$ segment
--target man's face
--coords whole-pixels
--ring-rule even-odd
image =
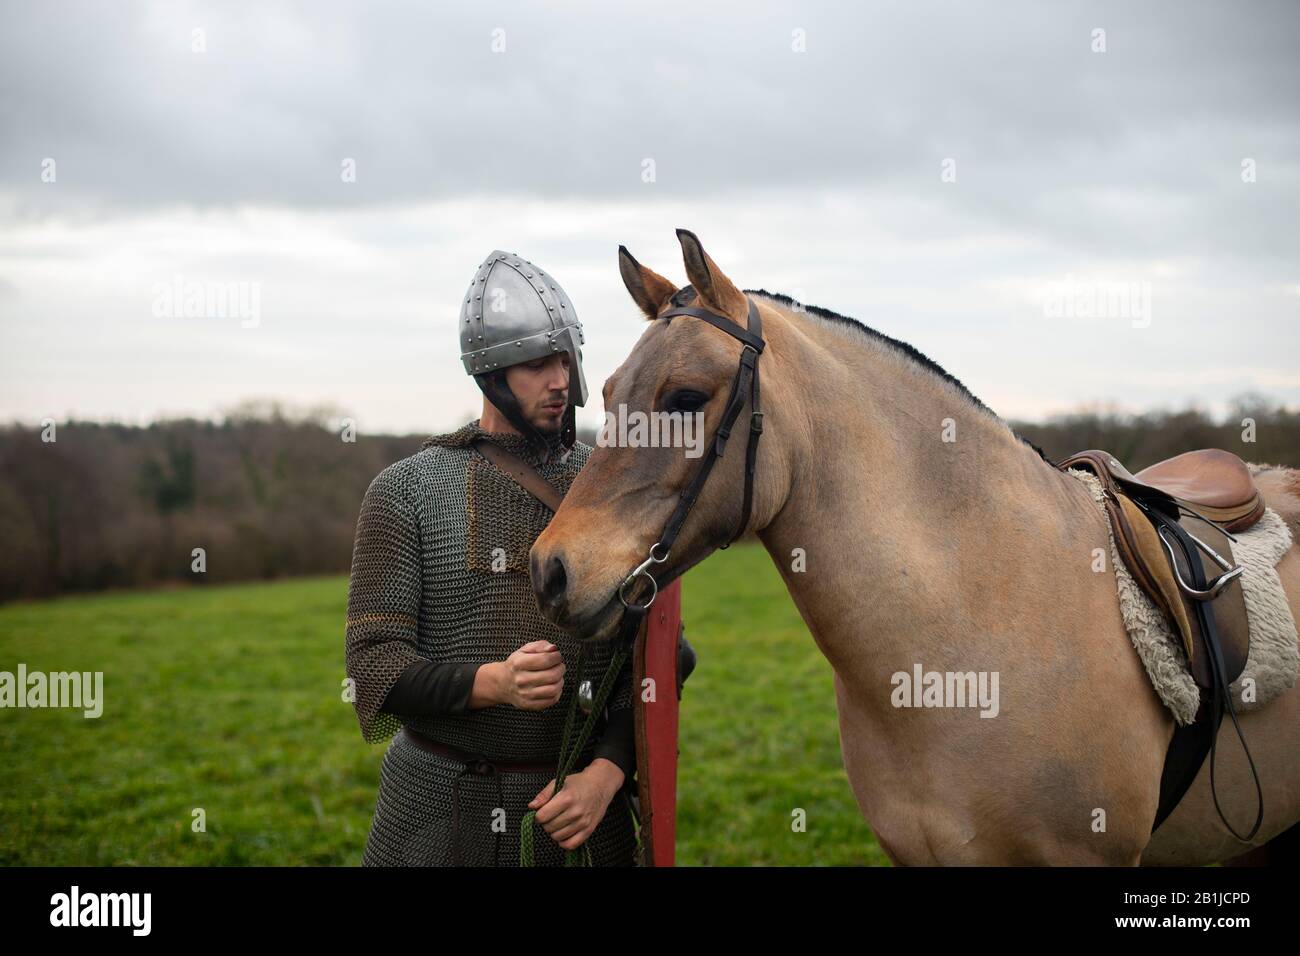
[[[560,351],[548,357],[514,365],[506,368],[506,381],[517,400],[525,418],[541,432],[555,432],[560,428],[568,400],[570,359],[568,351]]]

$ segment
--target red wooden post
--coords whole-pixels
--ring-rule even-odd
[[[637,638],[635,669],[637,752],[642,835],[646,866],[675,866],[676,783],[677,777],[679,713],[678,684],[678,641],[681,624],[681,579],[661,590]],[[654,700],[646,700],[652,686]]]

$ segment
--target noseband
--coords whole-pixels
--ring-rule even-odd
[[[730,539],[721,547],[725,549],[743,534],[750,520],[757,448],[763,429],[763,417],[760,407],[758,359],[765,346],[759,314],[755,303],[747,296],[748,309],[747,330],[726,317],[701,308],[677,305],[659,317],[689,316],[703,320],[740,341],[743,346],[725,409],[711,445],[695,475],[681,493],[677,504],[658,541],[650,547],[648,557],[625,578],[618,590],[619,599],[627,610],[644,612],[653,604],[658,592],[658,583],[649,568],[667,562],[673,544],[704,486],[717,460],[722,457],[733,426],[748,397],[751,407],[750,428],[746,451],[745,480],[739,524]],[[644,604],[631,603],[627,595],[628,590],[640,576],[647,579],[652,589]],[[690,285],[674,295],[673,303],[688,301],[696,292]]]

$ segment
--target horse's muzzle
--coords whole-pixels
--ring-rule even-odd
[[[530,575],[537,603],[544,616],[553,623],[564,626],[567,608],[568,576],[562,555],[557,551],[544,556],[534,551],[530,558]]]

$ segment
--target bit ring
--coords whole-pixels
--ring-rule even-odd
[[[650,564],[663,564],[668,560],[670,549],[665,550],[663,557],[656,557],[655,550],[661,545],[657,541],[650,549],[648,557],[631,572],[620,585],[618,592],[618,596],[624,607],[628,609],[647,610],[654,603],[658,593],[658,585],[656,579],[649,572]],[[632,604],[625,593],[629,585],[633,583],[638,577],[644,577],[650,582],[652,589],[651,594],[643,605]]]

